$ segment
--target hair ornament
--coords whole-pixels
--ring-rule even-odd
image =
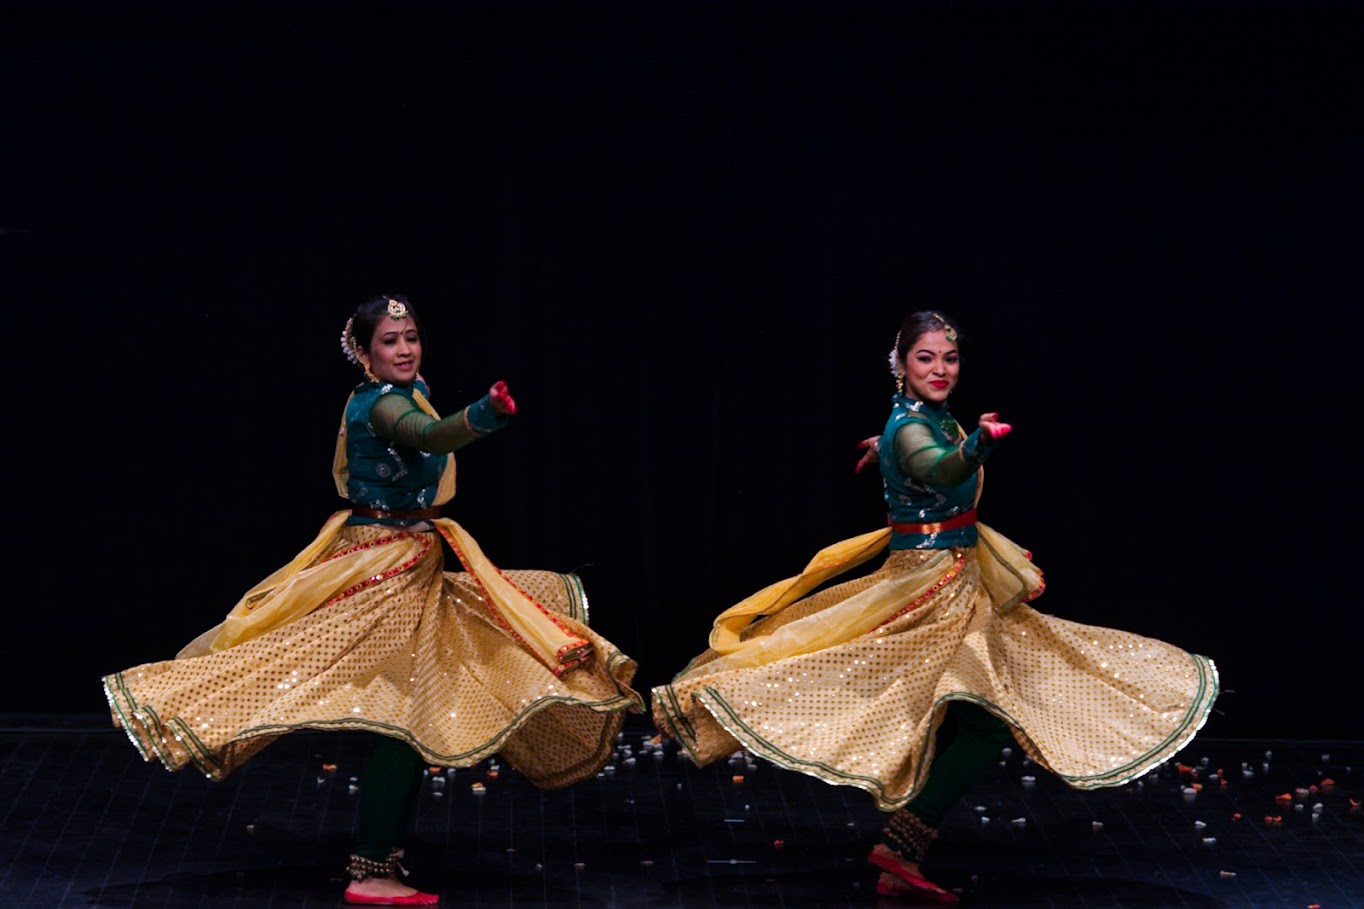
[[[903,365],[899,356],[900,332],[897,331],[894,343],[889,353],[889,366],[891,374],[898,379],[901,379],[904,375]]]
[[[345,356],[353,365],[363,368],[363,364],[358,355],[357,349],[358,345],[353,333],[354,321],[354,316],[350,316],[346,323],[340,338],[341,347]]]
[[[408,308],[404,303],[396,299],[389,298],[387,304],[387,311],[390,318],[395,321],[402,320],[408,316]]]
[[[894,378],[895,387],[898,393],[903,395],[905,391],[905,374],[904,367],[899,354],[901,332],[897,331],[896,337],[888,356],[890,372]]]

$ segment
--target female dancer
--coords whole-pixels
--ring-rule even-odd
[[[365,373],[346,403],[333,465],[338,490],[351,506],[333,514],[311,545],[244,595],[221,624],[199,636],[171,660],[149,663],[104,677],[114,724],[125,729],[145,760],[159,760],[171,771],[191,766],[219,781],[275,739],[297,729],[354,730],[376,734],[363,774],[346,903],[427,906],[439,897],[401,884],[399,862],[425,765],[470,766],[496,753],[541,788],[560,788],[592,776],[608,762],[626,711],[642,712],[643,700],[629,686],[636,664],[586,625],[586,602],[577,577],[545,571],[499,571],[460,525],[439,513],[454,493],[454,451],[507,424],[517,408],[504,382],[452,417],[438,418],[420,374],[423,351],[418,316],[406,297],[384,295],[358,306],[342,334],[342,350]],[[464,572],[444,571],[442,538],[463,564]]]
[[[1037,763],[1078,789],[1124,785],[1176,755],[1203,725],[1219,689],[1214,663],[1158,640],[1047,616],[1025,604],[1043,592],[1042,574],[1023,550],[976,519],[984,463],[1012,428],[990,412],[968,436],[946,408],[961,371],[958,326],[939,312],[918,312],[905,317],[890,358],[898,388],[883,435],[861,443],[868,449],[857,469],[877,461],[882,475],[890,527],[833,545],[817,554],[802,574],[769,586],[721,614],[714,623],[708,648],[669,684],[653,689],[652,713],[660,733],[679,740],[699,765],[707,764],[743,748],[778,765],[867,791],[890,817],[868,860],[882,870],[877,892],[951,903],[958,896],[924,877],[922,865],[947,813],[1012,739]],[[825,581],[875,556],[889,545],[889,555],[875,573],[812,593]]]

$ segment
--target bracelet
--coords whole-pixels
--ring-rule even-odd
[[[471,432],[479,436],[486,435],[487,431],[481,429],[473,424],[468,415],[468,408],[466,407],[461,413],[464,425]]]

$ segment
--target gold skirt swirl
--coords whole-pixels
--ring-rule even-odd
[[[318,602],[298,618],[215,652],[203,644],[207,633],[174,659],[136,666],[102,679],[115,725],[124,729],[145,759],[176,770],[192,765],[212,779],[221,780],[277,737],[298,729],[367,731],[406,741],[434,766],[468,766],[496,754],[542,789],[560,788],[592,776],[609,761],[626,713],[643,711],[642,698],[629,687],[636,663],[587,626],[587,601],[577,576],[544,571],[507,571],[500,573],[593,647],[589,662],[557,675],[502,628],[486,606],[483,590],[470,574],[444,571],[439,538],[435,532],[394,534],[392,528],[370,525],[341,528],[314,563],[343,578],[345,560],[371,557],[375,547],[386,547],[394,569],[334,591],[307,591]]]
[[[707,649],[670,683],[653,689],[652,714],[658,731],[679,741],[701,766],[745,748],[770,762],[832,783],[863,788],[888,812],[908,803],[925,782],[936,732],[949,701],[974,702],[1008,723],[1021,748],[1031,759],[1076,789],[1120,786],[1158,767],[1186,745],[1205,722],[1219,689],[1214,662],[1155,639],[1113,629],[1084,625],[1040,613],[1025,604],[999,610],[981,579],[980,550],[975,547],[951,552],[893,550],[877,572],[819,591],[746,628],[743,639],[786,639],[782,657],[759,665],[743,664]],[[820,621],[892,586],[924,592],[889,612],[880,626],[832,646],[792,650],[792,633],[807,625],[810,639],[830,636]]]

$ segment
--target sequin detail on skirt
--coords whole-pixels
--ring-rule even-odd
[[[835,646],[795,654],[764,665],[706,672],[718,655],[707,649],[670,683],[653,689],[652,712],[657,729],[681,742],[696,763],[704,765],[744,748],[774,763],[832,783],[863,788],[887,812],[906,805],[922,787],[933,756],[933,736],[951,699],[975,703],[1007,722],[1023,750],[1041,766],[1080,790],[1123,785],[1171,759],[1203,725],[1218,693],[1218,676],[1213,661],[1158,640],[1119,630],[1075,623],[1019,605],[1001,614],[981,582],[976,549],[964,549],[960,572],[885,625]],[[821,612],[890,578],[932,571],[941,576],[940,552],[901,550],[892,552],[877,572],[824,589],[747,629],[745,637],[766,635],[791,622]]]
[[[393,540],[391,528],[365,525],[342,528],[318,563],[380,542],[412,550],[396,555],[404,570],[328,597],[309,614],[217,653],[145,664],[105,677],[104,685],[116,726],[123,727],[146,760],[158,760],[172,771],[191,766],[219,781],[276,738],[297,729],[370,731],[406,741],[435,766],[470,766],[496,753],[541,788],[559,788],[592,776],[608,762],[626,713],[643,709],[641,696],[630,688],[636,663],[586,625],[586,601],[578,577],[546,571],[505,571],[507,577],[593,646],[592,661],[558,677],[499,628],[485,607],[479,585],[464,572],[446,572],[435,533],[412,533]]]

